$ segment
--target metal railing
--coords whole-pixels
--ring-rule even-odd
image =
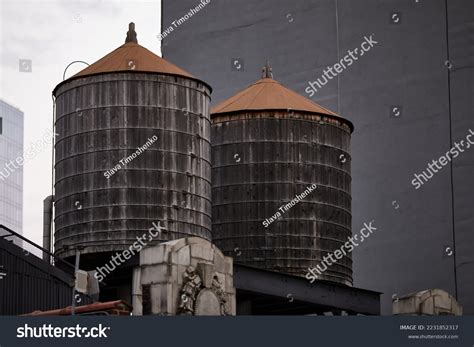
[[[73,274],[75,269],[74,265],[62,259],[57,257],[52,253],[40,246],[9,228],[2,224],[0,224],[0,228],[6,231],[8,233],[0,235],[0,237],[9,241],[14,241],[6,239],[9,237],[13,237],[21,240],[39,250],[48,256],[48,259],[51,259],[50,264],[53,265],[57,265],[61,264],[66,266],[66,268],[71,270]],[[20,247],[22,248],[28,252],[24,247]]]

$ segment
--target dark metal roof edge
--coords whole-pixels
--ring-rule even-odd
[[[347,311],[373,315],[380,315],[381,310],[380,299],[380,292],[352,287],[329,281],[318,280],[311,284],[306,278],[297,276],[238,264],[234,264],[234,285],[237,290],[244,290],[260,294],[284,297],[291,293],[295,300],[302,301],[318,305],[330,306]]]
[[[183,75],[178,74],[166,73],[149,71],[129,70],[131,71],[125,70],[119,70],[115,71],[100,72],[84,75],[74,76],[70,77],[56,85],[51,94],[56,97],[56,93],[59,88],[63,85],[69,82],[79,79],[83,78],[87,78],[93,76],[112,74],[121,73],[131,73],[135,74],[139,73],[141,74],[162,75],[179,77],[192,80],[204,84],[209,90],[210,94],[212,94],[213,89],[208,83],[195,77],[191,77]]]
[[[263,269],[246,265],[238,264],[234,263],[234,268],[241,268],[245,270],[268,273],[278,276],[285,277],[291,280],[303,280],[306,282],[310,282],[303,277],[298,276],[284,273],[276,271],[268,270]],[[380,295],[385,294],[382,292],[349,286],[345,285],[335,282],[323,280],[318,280],[314,283],[327,284],[335,286],[346,289],[353,289],[365,292],[376,295]]]
[[[316,115],[323,116],[335,119],[345,123],[350,127],[352,134],[355,128],[353,123],[345,118],[337,115],[332,115],[324,113],[308,111],[306,110],[291,109],[291,111],[301,112],[302,113]],[[213,113],[211,109],[211,120],[214,116],[223,115],[232,115],[240,113],[251,112],[266,112],[277,111],[288,112],[288,109],[279,109],[253,109],[239,110],[228,112],[219,112]]]
[[[15,244],[0,237],[0,248],[3,248],[14,256],[20,258],[28,263],[44,272],[49,274],[60,280],[69,286],[72,284],[70,283],[74,278],[73,276],[62,270],[46,262],[40,258],[33,254],[25,255],[22,248]]]

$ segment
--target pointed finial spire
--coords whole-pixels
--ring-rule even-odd
[[[267,60],[265,65],[262,70],[262,79],[269,78],[273,79],[273,76],[272,69],[268,60]]]
[[[127,33],[127,37],[126,38],[125,43],[133,42],[134,43],[138,43],[137,38],[137,34],[135,31],[135,25],[132,21],[130,24],[129,22],[129,29]]]

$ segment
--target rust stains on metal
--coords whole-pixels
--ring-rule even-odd
[[[64,82],[73,80],[78,78],[108,73],[127,72],[134,73],[139,72],[164,74],[191,78],[203,83],[203,82],[188,72],[160,57],[149,50],[138,44],[137,37],[135,30],[135,25],[133,22],[129,24],[129,30],[124,44],[73,76],[62,82],[54,89],[53,94],[55,95],[57,90]],[[209,89],[212,90],[208,84]]]
[[[341,117],[332,111],[293,91],[273,79],[272,69],[268,62],[263,69],[262,78],[238,93],[214,107],[211,111],[212,116],[224,114],[257,111],[286,111],[290,113],[300,112],[313,114],[326,115],[344,122],[353,130],[353,126],[351,122]]]
[[[241,91],[235,95],[219,104],[211,110],[213,114],[248,111],[277,110],[292,110],[296,111],[317,113],[321,114],[336,115],[336,114],[316,104],[302,96],[286,88],[272,78],[263,78]]]
[[[152,72],[156,73],[177,75],[186,77],[195,78],[194,76],[182,69],[160,57],[147,49],[134,42],[127,42],[77,74],[70,78],[82,77],[102,73],[109,73],[122,71],[131,72]]]
[[[92,304],[80,306],[75,308],[75,315],[99,315],[103,314],[112,315],[130,315],[132,308],[129,304],[121,300],[105,302],[97,302]],[[72,309],[70,306],[64,308],[46,311],[35,311],[31,313],[22,316],[58,316],[71,315]]]

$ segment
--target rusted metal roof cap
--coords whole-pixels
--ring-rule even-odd
[[[145,72],[151,72],[178,75],[191,78],[195,78],[194,76],[184,70],[156,55],[152,52],[136,43],[132,42],[127,42],[88,67],[71,77],[72,78],[97,74],[102,73],[110,73],[122,71]]]
[[[352,123],[339,116],[335,113],[285,87],[272,78],[272,69],[267,63],[263,70],[262,78],[238,93],[214,107],[211,112],[212,115],[228,113],[251,111],[266,111],[270,110],[297,111],[330,116],[347,122],[353,130]]]
[[[183,76],[200,81],[195,76],[171,63],[138,44],[134,23],[130,23],[126,39],[124,44],[78,73],[66,80],[67,81],[77,78],[106,73],[125,72],[137,72],[156,73]]]

